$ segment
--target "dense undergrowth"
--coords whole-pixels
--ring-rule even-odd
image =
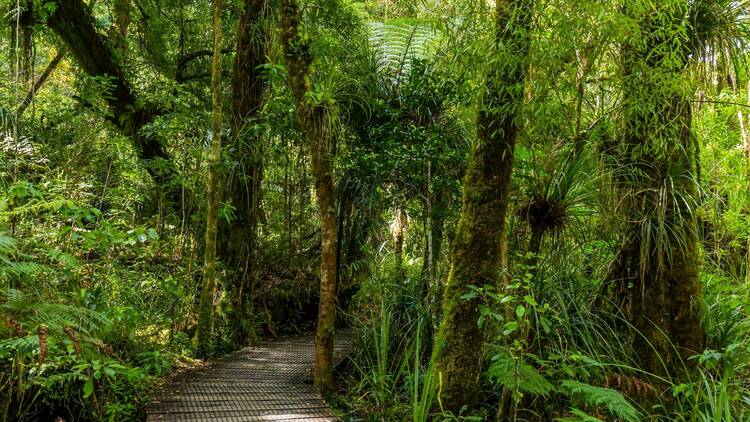
[[[471,294],[482,295],[484,302],[479,323],[489,334],[482,381],[482,411],[451,414],[440,411],[440,380],[433,375],[429,354],[439,308],[422,299],[419,262],[402,270],[397,269],[392,259],[386,258],[360,290],[358,311],[350,317],[358,335],[357,353],[353,358],[353,377],[348,382],[346,400],[338,402],[343,414],[386,420],[481,420],[632,421],[659,420],[682,421],[744,421],[750,418],[750,291],[745,281],[708,274],[703,274],[704,303],[703,325],[707,340],[705,352],[690,358],[698,361],[697,370],[685,363],[685,373],[668,379],[639,369],[638,351],[629,346],[631,337],[639,335],[620,315],[596,304],[599,284],[595,278],[580,277],[575,266],[563,274],[526,268],[511,284],[527,284],[532,293],[521,297],[499,292],[492,286],[477,287]],[[526,330],[531,333],[529,342],[519,342],[516,332]],[[503,311],[508,303],[514,304],[512,314],[506,315]],[[555,283],[555,289],[545,283]]]
[[[484,345],[464,352],[481,358],[479,405],[450,413],[441,400],[445,382],[432,354],[441,321],[459,219],[468,202],[461,184],[480,132],[477,118],[508,111],[482,108],[497,57],[492,1],[311,0],[302,2],[301,40],[312,66],[302,104],[322,114],[335,194],[337,323],[354,327],[357,347],[339,380],[335,408],[347,420],[415,421],[750,421],[750,127],[746,83],[750,4],[747,0],[535,0],[529,37],[526,81],[507,91],[524,91],[512,120],[518,127],[511,181],[506,188],[508,210],[488,212],[489,220],[505,222],[501,273],[461,288],[461,299],[475,304]],[[0,323],[0,420],[139,421],[153,388],[175,371],[197,363],[196,326],[204,260],[210,115],[208,34],[213,33],[208,1],[33,0],[0,4]],[[287,56],[281,51],[277,1],[226,1],[218,74],[224,76],[224,150],[219,165],[226,196],[218,203],[220,253],[209,358],[237,349],[237,320],[252,340],[314,331],[318,310],[322,233],[307,135],[301,127],[290,88]],[[661,347],[670,337],[638,332],[629,296],[660,276],[686,250],[700,267],[696,299],[704,343],[676,365],[669,360],[685,351]],[[76,46],[48,18],[59,5],[79,5],[77,18],[98,36]],[[685,96],[689,126],[678,137],[692,146],[684,161],[671,124],[653,103]],[[623,290],[612,293],[611,285],[629,276],[613,270],[622,243],[634,226],[640,251]],[[659,135],[626,145],[624,133],[639,117]],[[96,39],[118,75],[102,74],[88,60]],[[686,5],[695,13],[675,28],[664,16]],[[240,45],[237,27],[263,15],[249,33],[253,41]],[[258,105],[247,116],[235,116],[251,94]],[[243,261],[223,262],[232,246],[244,251]],[[33,78],[61,57],[38,88]],[[657,370],[647,371],[646,355],[656,350]],[[258,59],[246,66],[234,66],[239,53]],[[164,149],[160,157],[147,156],[146,142]],[[24,111],[17,104],[28,91],[33,100]],[[250,298],[237,316],[239,297]],[[646,70],[626,67],[641,59]],[[117,82],[133,89],[126,96]],[[661,62],[650,53],[665,52]]]

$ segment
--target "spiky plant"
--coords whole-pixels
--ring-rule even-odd
[[[528,251],[535,255],[539,254],[543,237],[549,234],[556,235],[561,234],[573,221],[591,212],[594,196],[591,184],[593,180],[590,176],[589,170],[591,166],[590,155],[584,151],[577,153],[564,148],[557,153],[547,154],[539,167],[539,171],[535,171],[531,178],[532,182],[529,189],[516,209],[516,216],[528,227],[531,234]]]
[[[699,76],[705,81],[710,81],[715,77],[720,80],[724,76],[732,73],[739,74],[738,70],[746,65],[745,52],[746,54],[750,32],[750,0],[692,0],[688,18],[690,27],[688,32],[690,53],[693,57],[693,65]]]

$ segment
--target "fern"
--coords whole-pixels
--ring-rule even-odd
[[[546,395],[555,388],[547,379],[532,366],[519,359],[499,355],[489,368],[488,375],[493,382],[504,387],[514,391],[521,391],[537,395]]]
[[[602,420],[596,417],[592,416],[581,410],[576,408],[572,408],[569,410],[572,415],[567,417],[557,418],[556,421],[559,422],[603,422]]]
[[[64,336],[64,327],[72,327],[78,332],[88,336],[93,329],[98,330],[110,328],[111,322],[100,313],[84,307],[64,304],[50,303],[40,303],[35,298],[16,289],[5,289],[0,291],[0,315],[14,320],[23,331],[32,332],[41,324],[45,324],[53,335]]]
[[[429,24],[421,22],[400,20],[393,22],[370,22],[369,26],[370,30],[369,40],[378,55],[378,70],[387,74],[395,85],[403,81],[404,77],[410,73],[412,60],[427,57],[429,52],[429,46],[436,38],[436,33]]]
[[[0,280],[8,276],[17,276],[33,274],[42,271],[45,267],[42,265],[28,261],[20,261],[19,258],[30,258],[20,253],[17,242],[15,239],[0,233]]]
[[[636,408],[618,391],[609,388],[599,387],[573,380],[563,380],[559,388],[559,392],[571,398],[574,403],[580,403],[592,407],[604,409],[613,416],[626,422],[631,422],[640,421],[640,414]]]

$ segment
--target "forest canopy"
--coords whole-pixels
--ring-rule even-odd
[[[313,385],[342,420],[477,421],[750,421],[750,50],[750,0],[7,0],[0,2],[0,420],[143,420],[156,391],[177,374],[265,340],[314,333]],[[340,330],[353,333],[354,349],[342,363],[334,352]]]

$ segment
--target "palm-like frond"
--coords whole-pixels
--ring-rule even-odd
[[[589,204],[594,202],[593,194],[594,190],[589,185],[592,180],[588,173],[591,161],[589,156],[584,152],[576,153],[563,150],[559,153],[547,155],[545,161],[540,167],[550,169],[541,174],[537,173],[531,187],[531,191],[527,193],[527,199],[523,201],[517,211],[518,216],[525,222],[533,227],[539,227],[548,232],[553,232],[563,229],[573,219],[586,213]]]
[[[750,0],[692,0],[690,6],[688,18],[690,45],[690,53],[698,65],[702,64],[703,77],[712,71],[722,75],[730,75],[730,69],[737,73],[738,67],[745,65],[745,55],[750,37]]]

